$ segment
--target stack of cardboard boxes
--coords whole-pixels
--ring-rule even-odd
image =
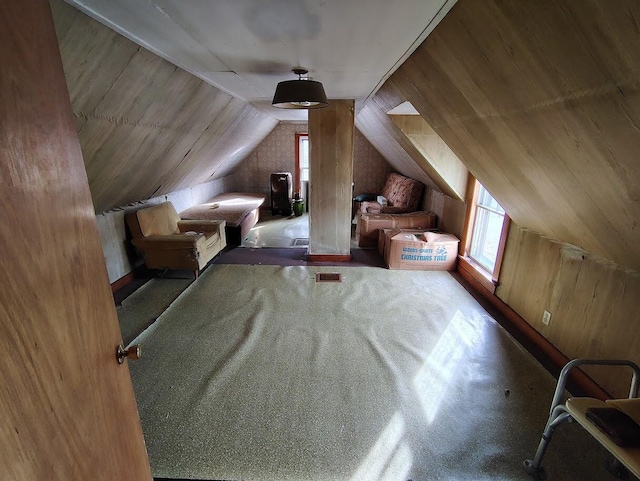
[[[380,214],[362,213],[357,215],[356,236],[359,247],[375,247],[378,242],[379,230],[392,228],[409,229],[421,229],[426,230],[435,228],[437,225],[437,216],[431,212],[418,211],[418,212],[399,214]]]

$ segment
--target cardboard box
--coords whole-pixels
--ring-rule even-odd
[[[376,247],[378,242],[379,230],[387,228],[412,229],[422,229],[423,231],[427,229],[435,228],[437,223],[437,217],[434,213],[428,212],[420,211],[416,212],[403,214],[377,214],[363,213],[359,214],[356,229],[356,237],[359,247]]]
[[[425,229],[407,229],[389,228],[379,229],[378,244],[378,252],[384,259],[385,255],[385,246],[388,251],[389,244],[389,240],[392,236],[397,234],[401,231],[406,233],[419,234],[423,234],[425,231]]]
[[[388,233],[388,242],[385,243],[384,256],[388,269],[433,270],[455,270],[457,260],[459,240],[455,235],[430,232],[417,233],[399,229]]]

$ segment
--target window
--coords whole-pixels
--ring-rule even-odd
[[[296,133],[296,154],[295,177],[296,192],[302,192],[301,186],[303,182],[309,182],[309,141],[308,134],[304,133]]]
[[[478,183],[478,189],[477,200],[475,203],[475,213],[469,253],[469,257],[479,264],[489,272],[493,273],[496,265],[503,228],[505,216],[505,211],[489,193],[483,186]]]
[[[506,240],[509,231],[510,221],[504,210],[485,188],[475,179],[470,175],[467,197],[467,213],[465,230],[462,242],[462,250],[463,254],[460,258],[459,269],[464,275],[468,275],[483,288],[494,294],[498,282]]]
[[[300,181],[309,181],[309,143],[308,136],[304,135],[299,138],[300,145],[299,149],[300,177]]]

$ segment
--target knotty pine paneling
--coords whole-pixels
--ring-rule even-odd
[[[206,83],[137,45],[59,0],[51,2],[67,82],[95,210],[101,212],[133,202],[183,189],[219,178],[229,172],[255,148],[277,124],[276,119]]]

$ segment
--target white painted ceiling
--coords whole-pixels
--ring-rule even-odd
[[[271,108],[271,100],[278,82],[297,78],[290,69],[299,66],[309,69],[309,77],[323,83],[328,98],[355,98],[358,110],[364,103],[427,36],[457,0],[66,0],[72,5],[137,43],[228,93],[247,101],[280,120],[298,121],[307,119],[307,111]]]

